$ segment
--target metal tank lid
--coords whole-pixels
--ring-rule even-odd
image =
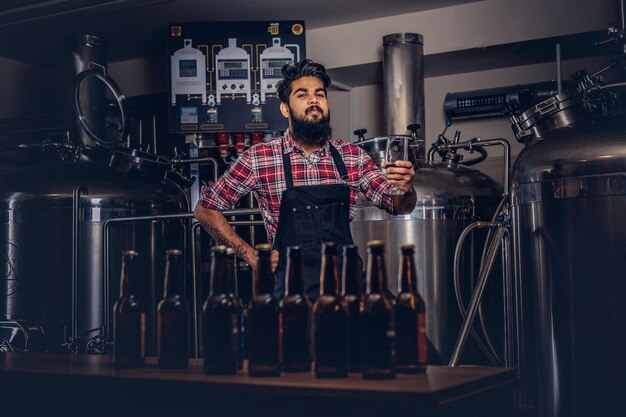
[[[524,184],[537,183],[575,177],[626,174],[626,121],[623,115],[616,117],[601,117],[573,127],[560,129],[543,139],[534,141],[521,152],[513,166],[511,180],[514,188]]]
[[[421,34],[411,33],[407,33],[403,32],[401,33],[397,33],[385,35],[383,37],[383,46],[387,46],[392,44],[403,43],[417,43],[423,45],[423,37]]]
[[[413,182],[414,187],[417,193],[417,205],[427,206],[428,205],[441,206],[464,205],[480,197],[500,196],[501,191],[495,182],[488,176],[477,170],[453,163],[441,162],[434,162],[419,160],[415,167],[415,176]]]
[[[498,199],[502,192],[501,188],[488,176],[477,170],[452,163],[434,162],[423,160],[417,160],[415,167],[415,174],[413,183],[417,196],[416,207],[408,217],[414,219],[457,218],[484,199]],[[404,219],[406,216],[393,216],[375,207],[360,194],[357,204],[357,211],[355,220],[379,220]]]

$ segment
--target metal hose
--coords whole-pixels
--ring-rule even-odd
[[[498,359],[496,363],[502,363],[502,361],[498,355],[488,331],[488,327],[487,327],[482,303],[480,303],[478,312],[480,328],[485,339],[485,343],[493,354]],[[486,255],[494,229],[489,228],[481,256],[480,266],[481,270],[484,266]],[[503,211],[505,204],[508,200],[508,194],[505,194],[499,203],[491,220],[491,224],[495,224],[498,217]],[[503,255],[506,255],[508,250],[507,248],[503,248]]]
[[[453,367],[458,366],[460,355],[464,347],[474,319],[491,271],[496,257],[501,246],[501,241],[507,231],[506,226],[500,225],[496,231],[495,235],[490,244],[487,256],[485,267],[480,269],[480,275],[472,296],[463,325],[459,334],[449,365]]]
[[[455,249],[454,260],[454,268],[453,266],[454,278],[453,280],[456,299],[462,317],[465,321],[466,311],[464,301],[463,302],[460,286],[460,256],[466,237],[475,229],[491,227],[495,224],[483,221],[478,221],[471,224],[462,231]],[[471,332],[477,344],[485,354],[490,362],[496,364],[501,364],[501,361],[492,346],[489,347],[485,345],[473,328],[471,328]]]

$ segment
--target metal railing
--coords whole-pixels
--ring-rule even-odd
[[[111,302],[110,291],[111,282],[110,275],[110,239],[111,227],[116,224],[161,221],[167,221],[179,219],[194,219],[193,213],[180,213],[176,214],[124,217],[109,219],[104,222],[103,245],[104,250],[103,259],[104,307],[105,310],[103,315],[106,332],[110,332],[110,328],[109,311]],[[192,296],[193,319],[194,356],[198,358],[199,350],[199,332],[198,301],[199,296],[198,291],[197,246],[197,241],[196,232],[202,225],[198,222],[194,222],[190,227],[190,233],[187,233],[188,225],[184,225],[185,232],[183,238],[183,242],[186,246],[188,240],[187,236],[191,236]],[[235,216],[252,216],[260,214],[260,209],[256,208],[245,208],[241,209],[227,210],[221,213],[226,217]],[[248,226],[252,227],[256,226],[263,225],[263,220],[248,220],[230,221],[231,226]]]

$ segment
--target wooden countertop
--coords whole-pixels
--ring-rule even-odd
[[[7,409],[33,412],[19,415],[78,415],[85,416],[126,415],[119,410],[128,410],[130,415],[181,415],[201,411],[203,415],[236,415],[275,416],[279,415],[298,416],[312,415],[330,417],[327,410],[334,410],[336,415],[376,415],[402,412],[406,415],[452,415],[487,409],[496,405],[507,406],[510,402],[510,392],[517,378],[517,372],[511,369],[480,367],[464,367],[456,368],[429,366],[425,374],[411,375],[399,375],[395,380],[364,380],[358,373],[342,379],[317,379],[312,373],[284,373],[279,377],[266,378],[250,377],[243,371],[231,376],[209,376],[203,374],[201,360],[191,360],[188,370],[158,370],[154,357],[147,359],[145,369],[116,370],[111,365],[111,358],[106,356],[33,353],[0,353],[0,409]],[[50,412],[41,414],[42,408]]]

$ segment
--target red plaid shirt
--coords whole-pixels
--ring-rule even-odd
[[[206,208],[222,211],[229,209],[242,197],[252,191],[257,201],[263,217],[269,244],[273,243],[277,229],[282,193],[286,188],[283,166],[281,143],[283,138],[277,137],[270,141],[253,146],[240,156],[218,180],[202,188],[199,204]],[[393,214],[393,203],[392,196],[385,192],[390,185],[371,159],[361,148],[353,144],[337,140],[330,140],[344,160],[348,176],[345,183],[336,169],[327,143],[319,150],[312,153],[308,160],[304,155],[303,151],[293,140],[288,131],[284,138],[285,153],[290,155],[294,187],[343,183],[350,187],[350,220],[354,219],[359,191],[376,206]]]

